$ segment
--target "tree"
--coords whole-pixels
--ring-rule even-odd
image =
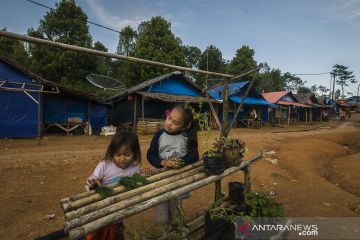
[[[281,75],[281,71],[278,69],[271,69],[267,63],[263,63],[263,67],[261,71],[255,74],[254,78],[255,78],[254,86],[258,88],[260,92],[263,92],[284,91],[286,86],[284,81]]]
[[[298,86],[297,93],[312,93],[311,89],[307,87],[303,86],[300,86],[299,88]]]
[[[23,42],[3,37],[0,37],[0,55],[1,55],[9,59],[22,66],[23,67],[27,68],[29,64],[29,57]],[[5,27],[2,31],[6,31]]]
[[[42,45],[31,44],[29,48],[31,59],[31,69],[45,78],[57,82],[84,90],[90,90],[92,89],[85,79],[86,75],[93,73],[96,68],[97,57],[89,55],[66,50],[62,50]],[[36,37],[83,47],[92,48],[92,38],[89,32],[89,28],[86,22],[87,17],[80,7],[76,5],[75,0],[62,0],[56,4],[56,8],[47,12],[43,19],[40,21],[40,25],[36,30],[32,28],[28,30],[28,35]]]
[[[298,91],[299,88],[303,86],[306,82],[307,81],[303,81],[301,78],[294,75],[288,72],[284,73],[283,77],[282,77],[286,85],[286,90],[289,91]]]
[[[221,53],[220,49],[219,49],[213,45],[209,45],[201,55],[200,57],[199,64],[199,69],[207,71],[216,72],[224,72],[225,68],[225,61],[222,57],[222,53]],[[206,80],[208,76],[201,75],[197,78],[196,82],[201,88],[206,86],[207,85]]]
[[[329,93],[329,89],[322,85],[319,85],[318,90],[319,88],[320,94],[321,97],[325,97],[327,94],[328,91]]]
[[[185,57],[183,52],[181,40],[172,33],[171,28],[171,23],[159,16],[157,16],[148,21],[143,22],[138,26],[136,44],[134,50],[134,57],[166,63],[181,66],[185,66]],[[148,79],[172,71],[168,69],[156,68],[154,66],[139,65],[134,69],[132,70],[136,72],[136,77],[133,83],[134,84],[141,82]]]
[[[344,86],[350,86],[347,84],[352,83],[357,83],[357,81],[356,81],[352,71],[348,70],[348,67],[343,65],[335,64],[333,67],[331,74],[333,76],[335,75],[337,85],[341,86],[342,94],[341,94],[343,97],[344,99]]]
[[[117,49],[117,53],[122,55],[129,56],[133,56],[136,43],[137,32],[130,27],[131,26],[125,26],[121,31],[119,35],[119,40]]]
[[[96,71],[95,69],[96,74],[105,75],[109,75],[111,66],[111,59],[109,58],[98,56],[96,58]],[[94,49],[97,50],[105,52],[108,52],[108,49],[100,42],[98,41],[94,43]]]
[[[335,97],[334,95],[335,99],[339,99],[341,95],[341,92],[338,88],[335,92]]]
[[[315,96],[318,96],[317,90],[318,92],[318,87],[315,83],[314,85],[310,87],[311,92],[314,93]]]
[[[198,47],[186,45],[182,47],[183,49],[184,57],[185,55],[186,66],[190,68],[195,68],[196,70],[199,66],[199,64],[201,56],[201,51]]]
[[[243,73],[256,67],[257,63],[254,59],[255,50],[250,48],[249,46],[242,46],[241,48],[236,50],[236,54],[235,56],[230,62],[228,66],[228,71],[226,71],[230,74],[237,75]],[[242,77],[240,80],[250,79],[251,80],[255,75],[255,73],[252,73]]]

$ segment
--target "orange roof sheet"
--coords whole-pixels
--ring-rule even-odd
[[[263,96],[268,102],[276,104],[281,98],[289,93],[288,91],[280,91],[278,92],[274,92],[262,93]]]

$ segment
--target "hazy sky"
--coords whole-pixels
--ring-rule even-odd
[[[147,20],[154,16],[161,15],[171,22],[173,32],[182,39],[183,43],[196,46],[203,50],[211,43],[221,50],[225,59],[231,60],[237,49],[244,45],[248,45],[256,50],[255,59],[259,62],[266,62],[273,68],[279,68],[282,72],[301,73],[317,73],[328,72],[334,64],[344,64],[354,71],[356,78],[360,81],[360,0],[251,0],[247,1],[241,0],[135,0],[128,1],[101,0],[78,0],[77,4],[81,6],[90,20],[121,31],[124,26],[129,25],[136,28],[140,22]],[[46,13],[46,9],[24,0],[2,0],[0,4],[0,27],[5,27],[10,31],[23,34],[31,27],[38,27],[39,21]],[[118,33],[90,25],[90,30],[94,41],[101,41],[113,53],[116,49],[118,38]],[[314,84],[330,86],[330,74],[317,76],[302,76],[309,86]],[[57,1],[53,0],[35,0],[43,4],[53,7]],[[345,89],[356,95],[357,91],[357,84],[353,84]]]

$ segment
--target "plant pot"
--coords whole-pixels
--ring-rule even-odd
[[[225,167],[228,168],[233,166],[237,166],[241,164],[243,156],[241,149],[237,148],[233,149],[224,149],[224,151],[223,155]]]
[[[235,229],[234,224],[230,223],[223,219],[211,219],[209,212],[206,212],[205,216],[204,229],[205,234],[204,239],[209,240],[231,240],[235,239]]]
[[[219,152],[215,152],[214,156],[203,156],[204,162],[204,170],[207,175],[219,175],[223,173],[225,168],[222,154]]]
[[[229,182],[228,186],[229,190],[229,196],[228,194],[229,200],[229,201],[231,204],[235,204],[237,205],[245,203],[245,197],[244,193],[245,187],[243,183],[239,182]]]

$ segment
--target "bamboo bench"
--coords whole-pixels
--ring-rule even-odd
[[[248,193],[251,189],[250,176],[250,165],[255,161],[261,158],[260,153],[254,157],[248,160],[244,161],[238,166],[226,169],[223,174],[214,176],[207,176],[203,167],[203,160],[179,169],[166,169],[152,176],[148,177],[149,184],[129,191],[125,191],[124,187],[118,184],[112,184],[111,187],[115,190],[115,195],[107,198],[102,197],[94,191],[86,192],[60,200],[61,207],[64,211],[65,217],[64,230],[68,235],[70,239],[79,239],[96,230],[151,208],[159,204],[173,199],[185,193],[188,193],[207,185],[215,182],[215,200],[220,198],[221,194],[221,179],[237,171],[244,170],[244,178],[245,188]],[[177,218],[170,220],[183,224],[185,221],[182,214],[173,214]],[[197,232],[200,229],[196,228]]]

